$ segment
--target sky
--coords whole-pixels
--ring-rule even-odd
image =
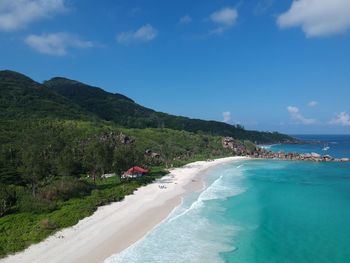
[[[58,76],[70,78],[114,92],[121,93],[133,99],[140,104],[159,111],[201,119],[214,120],[243,125],[247,129],[284,132],[290,134],[350,134],[350,0],[180,0],[175,1],[163,0],[0,0],[0,68],[18,71],[40,82]]]

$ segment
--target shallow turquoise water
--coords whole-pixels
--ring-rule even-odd
[[[326,262],[343,263],[350,262],[350,188],[350,163],[323,163],[258,160],[224,165],[210,170],[203,175],[207,181],[207,188],[201,193],[194,193],[185,198],[183,204],[174,211],[167,219],[144,238],[128,249],[119,254],[108,259],[107,262],[202,262],[283,263]]]
[[[241,229],[232,239],[232,243],[238,249],[234,252],[222,253],[225,262],[296,262],[300,263],[307,262],[350,262],[350,213],[350,168],[348,164],[326,164],[302,162],[270,161],[254,161],[246,165],[244,169],[246,192],[233,198],[229,198],[222,203],[226,209],[224,218],[227,224],[239,225]]]

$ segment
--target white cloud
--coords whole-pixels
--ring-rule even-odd
[[[69,48],[90,48],[95,46],[94,42],[81,40],[78,36],[63,32],[58,32],[60,33],[56,33],[41,35],[29,35],[25,40],[26,44],[35,50],[41,53],[45,54],[58,56],[62,56],[67,54]]]
[[[226,122],[227,123],[231,121],[232,117],[231,116],[231,112],[227,111],[222,113],[223,117],[223,122]]]
[[[306,36],[311,37],[326,36],[344,32],[350,27],[350,0],[294,0],[289,10],[278,17],[277,22],[280,28],[284,28],[300,26],[306,35]]]
[[[192,22],[192,18],[188,15],[186,15],[182,17],[179,19],[179,24],[188,24]]]
[[[316,101],[310,101],[308,104],[309,107],[314,107],[318,105],[318,102]]]
[[[287,109],[289,113],[294,114],[299,112],[299,109],[296,107],[292,106],[288,106]]]
[[[210,15],[210,19],[214,22],[225,26],[232,26],[235,22],[238,16],[238,13],[236,9],[232,8],[224,8],[220,10],[215,12]]]
[[[11,31],[25,27],[28,24],[34,21],[49,17],[57,13],[62,12],[66,10],[64,0],[0,0],[0,30],[5,31]]]
[[[211,34],[221,34],[234,25],[238,17],[238,13],[236,9],[228,7],[227,7],[220,10],[216,11],[210,15],[210,20],[217,25],[217,28],[211,31]]]
[[[349,114],[345,112],[340,112],[342,113],[339,113],[336,117],[332,119],[330,123],[333,124],[335,124],[345,126],[350,126],[350,118]]]
[[[157,37],[158,33],[158,31],[153,27],[149,24],[146,24],[135,31],[123,32],[118,35],[117,38],[118,43],[123,44],[128,44],[134,42],[147,42],[151,41]]]
[[[289,106],[288,105],[287,110],[290,114],[291,118],[298,123],[305,124],[303,125],[308,125],[317,123],[317,120],[315,119],[309,118],[305,118],[300,112],[299,108],[298,108],[294,106]]]

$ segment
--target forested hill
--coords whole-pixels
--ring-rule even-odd
[[[91,113],[85,112],[86,111],[63,96],[55,93],[42,84],[38,83],[26,76],[16,72],[6,70],[4,71],[0,71],[0,120],[22,120],[30,118],[51,118],[49,117],[65,119],[91,119]]]
[[[237,139],[245,139],[260,143],[285,142],[291,142],[295,140],[288,136],[278,133],[273,133],[252,131],[248,131],[239,126],[230,125],[222,122],[214,121],[208,121],[197,119],[192,119],[185,117],[172,115],[160,112],[141,106],[126,96],[119,94],[115,94],[107,92],[100,88],[94,87],[72,80],[57,77],[43,83],[44,85],[75,103],[85,110],[94,114],[104,120],[111,121],[122,126],[132,128],[168,128],[178,130],[184,130],[192,132],[201,132],[213,135],[226,136],[231,136]]]
[[[248,131],[239,126],[230,125],[222,122],[195,119],[158,112],[135,103],[132,99],[120,94],[115,94],[107,92],[100,88],[87,85],[83,83],[76,81],[58,77],[52,79],[41,84],[34,81],[28,77],[16,72],[7,71],[0,71],[0,117],[2,120],[7,119],[15,120],[33,118],[75,119],[87,120],[108,121],[122,127],[131,128],[168,128],[178,130],[183,130],[196,133],[200,132],[212,135],[225,136],[231,136],[237,139],[244,139],[260,143],[293,142],[294,138],[278,133]]]

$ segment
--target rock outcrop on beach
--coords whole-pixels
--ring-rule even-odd
[[[277,152],[273,152],[262,148],[255,145],[253,147],[251,142],[246,142],[248,141],[243,142],[236,140],[231,137],[223,137],[222,140],[222,145],[224,148],[232,150],[234,155],[243,156],[249,156],[253,158],[264,159],[271,159],[290,160],[303,161],[326,162],[349,162],[350,160],[349,158],[335,158],[329,155],[321,155],[317,153],[311,152],[313,153],[299,153]]]
[[[265,159],[272,159],[289,160],[304,161],[325,162],[349,162],[350,160],[349,158],[335,158],[329,155],[321,155],[317,153],[297,153],[277,152],[267,151],[267,150],[257,147],[256,152],[250,156],[254,158]]]
[[[228,149],[232,151],[234,155],[240,156],[244,156],[253,154],[256,150],[256,146],[252,142],[245,140],[247,141],[241,141],[233,139],[235,138],[229,137],[224,137],[222,140],[222,146],[226,149]]]

